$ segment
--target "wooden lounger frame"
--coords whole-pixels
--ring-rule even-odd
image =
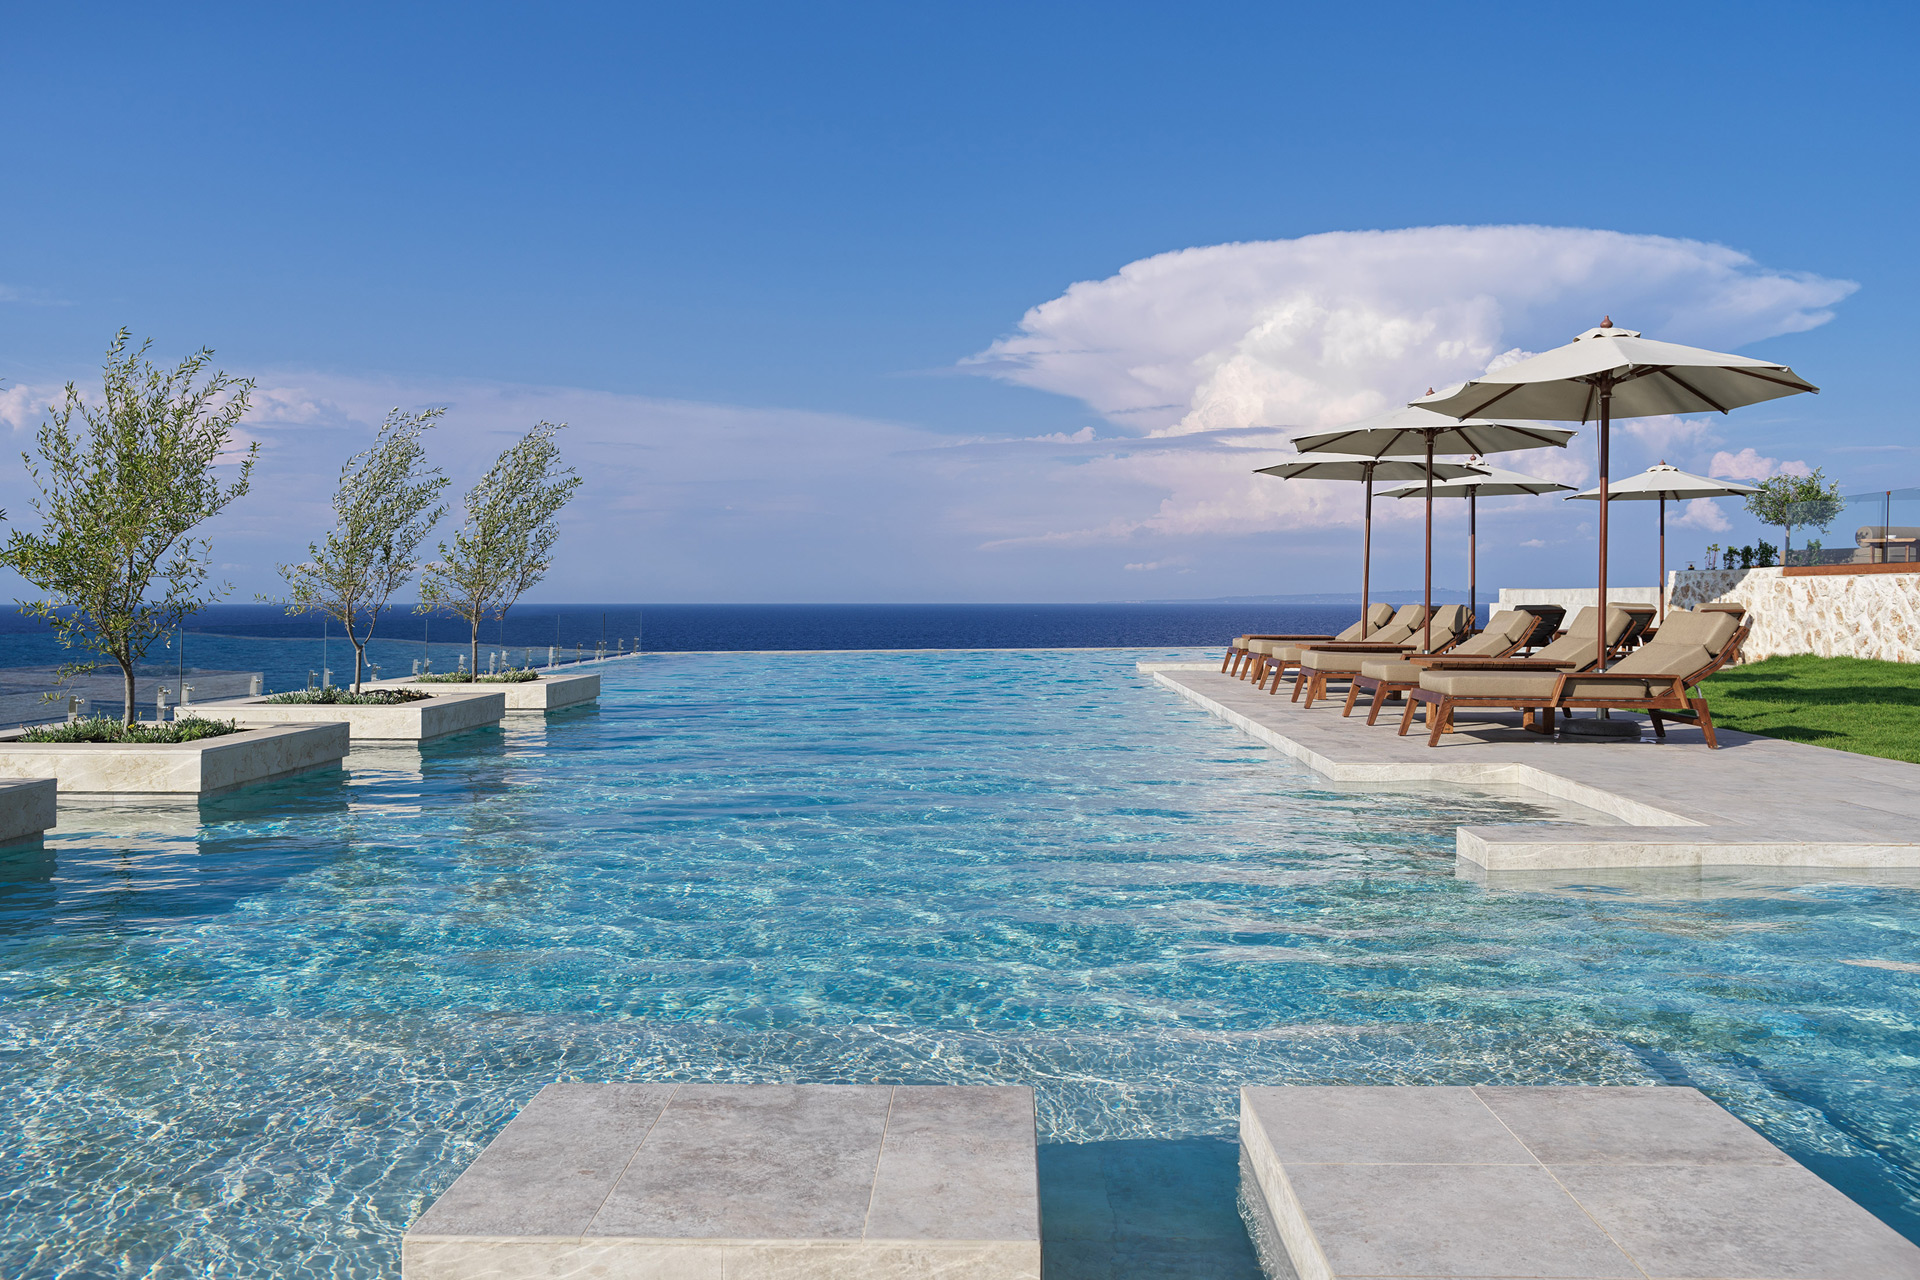
[[[1523,728],[1536,733],[1552,734],[1556,709],[1647,710],[1657,739],[1665,739],[1665,720],[1698,723],[1709,749],[1717,749],[1717,737],[1705,699],[1688,693],[1736,657],[1752,625],[1743,620],[1717,654],[1701,668],[1685,676],[1650,676],[1643,674],[1604,672],[1560,672],[1552,696],[1545,702],[1518,702],[1511,698],[1446,695],[1420,688],[1409,690],[1399,732],[1406,735],[1418,707],[1425,704],[1430,746],[1437,746],[1442,735],[1453,732],[1453,710],[1460,706],[1509,708],[1523,712]],[[1569,697],[1564,693],[1568,680],[1630,682],[1651,687],[1666,683],[1671,685],[1666,691],[1643,697]]]
[[[1410,682],[1384,680],[1360,674],[1354,677],[1350,683],[1342,715],[1346,717],[1352,714],[1359,693],[1364,689],[1371,694],[1367,724],[1374,725],[1383,706],[1394,695],[1403,694],[1409,689],[1419,687],[1417,680]],[[1498,654],[1477,655],[1493,659],[1502,659],[1511,656],[1528,643],[1536,629],[1530,626],[1519,639]],[[1461,637],[1455,644],[1464,642],[1468,637]]]

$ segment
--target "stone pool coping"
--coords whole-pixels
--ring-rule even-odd
[[[1343,719],[1341,698],[1306,709],[1290,700],[1288,688],[1271,695],[1206,663],[1141,662],[1136,666],[1153,680],[1333,781],[1384,783],[1437,782],[1531,788],[1615,818],[1621,827],[1550,823],[1460,827],[1455,840],[1460,864],[1484,871],[1736,865],[1851,868],[1920,867],[1920,766],[1719,729],[1720,750],[1708,750],[1696,728],[1670,725],[1666,741],[1558,741],[1522,731],[1517,713],[1477,709],[1434,749],[1423,734],[1397,735],[1398,709],[1369,728],[1361,711]]]
[[[1243,1195],[1269,1254],[1282,1254],[1299,1280],[1360,1276],[1388,1280],[1441,1276],[1540,1276],[1642,1280],[1646,1277],[1742,1277],[1748,1280],[1892,1280],[1920,1276],[1920,1249],[1693,1088],[1665,1086],[1252,1086],[1241,1089],[1240,1128]]]
[[[850,1277],[947,1276],[972,1280],[1039,1280],[1040,1247],[1033,1090],[1014,1086],[759,1085],[614,1082],[548,1084],[408,1230],[401,1245],[404,1280],[466,1280],[470,1277],[605,1275],[663,1277],[794,1275]]]
[[[0,736],[0,779],[54,778],[60,793],[109,794],[209,795],[341,764],[350,743],[346,724],[336,723],[264,726],[184,743],[25,743],[17,741],[19,731]]]
[[[346,724],[354,741],[425,741],[499,722],[505,715],[505,696],[494,690],[482,693],[435,693],[426,698],[391,706],[324,704],[276,704],[259,697],[195,704],[174,710],[175,719],[193,715],[258,724]]]
[[[50,777],[0,780],[0,846],[36,840],[57,822],[57,781]]]
[[[546,711],[593,701],[600,695],[601,677],[597,672],[559,675],[542,675],[538,680],[513,683],[464,682],[438,682],[422,684],[409,677],[369,682],[367,688],[395,689],[406,688],[439,693],[504,693],[506,711]]]

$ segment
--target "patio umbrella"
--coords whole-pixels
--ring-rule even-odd
[[[1455,418],[1410,405],[1333,431],[1296,437],[1292,441],[1301,452],[1341,452],[1376,457],[1405,457],[1425,455],[1427,487],[1432,485],[1435,454],[1490,454],[1537,447],[1563,447],[1576,432],[1530,422]],[[1424,602],[1429,616],[1424,632],[1424,648],[1431,648],[1432,577],[1431,562],[1432,528],[1432,493],[1427,494]]]
[[[1668,500],[1738,496],[1757,492],[1756,487],[1729,481],[1706,478],[1686,473],[1663,462],[1642,473],[1624,480],[1607,491],[1608,500],[1659,500],[1659,594],[1660,618],[1664,622],[1665,602],[1665,505]],[[1595,489],[1572,494],[1568,500],[1600,500],[1603,490]]]
[[[1365,486],[1362,592],[1362,638],[1369,633],[1367,614],[1370,605],[1370,566],[1371,514],[1374,482],[1394,483],[1424,478],[1427,473],[1423,465],[1410,460],[1318,453],[1256,470],[1256,474],[1274,475],[1284,479],[1325,479],[1363,482]],[[1448,478],[1480,475],[1484,469],[1472,464],[1435,463],[1436,472]]]
[[[1458,419],[1473,419],[1493,409],[1530,418],[1600,423],[1597,626],[1601,637],[1599,669],[1605,670],[1605,653],[1610,421],[1614,418],[1729,410],[1788,395],[1819,390],[1782,364],[1642,338],[1639,332],[1614,327],[1609,316],[1599,326],[1576,337],[1571,343],[1474,379],[1447,393],[1425,397],[1411,405]]]
[[[1487,467],[1474,457],[1468,465],[1483,465],[1486,474],[1453,479],[1432,485],[1432,495],[1436,498],[1463,497],[1468,501],[1469,522],[1470,610],[1477,623],[1477,496],[1539,495],[1564,490],[1571,490],[1572,486],[1499,468]],[[1426,484],[1416,484],[1389,491],[1388,496],[1400,499],[1422,496],[1426,491]]]

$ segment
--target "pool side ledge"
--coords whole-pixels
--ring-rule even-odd
[[[403,1280],[517,1280],[579,1274],[691,1277],[964,1277],[968,1280],[1039,1280],[1040,1248],[1033,1092],[1012,1086],[756,1085],[557,1083],[546,1086],[409,1229],[402,1243]]]

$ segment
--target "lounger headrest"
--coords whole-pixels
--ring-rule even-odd
[[[1457,635],[1466,629],[1469,621],[1469,614],[1465,605],[1445,605],[1436,608],[1433,621],[1433,627],[1436,632],[1444,630],[1451,635]]]
[[[1367,616],[1374,629],[1382,626],[1394,616],[1394,607],[1386,603],[1376,602],[1370,606],[1367,612]]]
[[[1537,620],[1534,615],[1523,610],[1510,610],[1493,616],[1483,634],[1497,635],[1510,644],[1518,642],[1532,630]]]
[[[1403,606],[1391,616],[1391,624],[1396,627],[1411,628],[1421,625],[1425,617],[1423,604],[1409,604]]]
[[[1694,646],[1717,654],[1737,629],[1738,621],[1734,616],[1722,611],[1701,612],[1691,611],[1671,612],[1658,630],[1649,646]]]

